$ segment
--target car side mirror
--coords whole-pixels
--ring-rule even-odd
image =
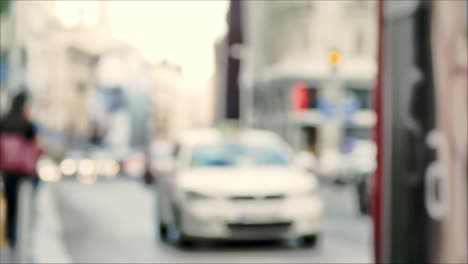
[[[311,153],[306,151],[303,151],[297,154],[295,159],[297,166],[298,166],[308,172],[315,173],[317,168],[318,164],[316,157]]]

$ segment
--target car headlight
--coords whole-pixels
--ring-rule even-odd
[[[112,177],[118,175],[120,171],[120,166],[118,162],[114,160],[107,160],[102,163],[102,173],[106,176]]]
[[[185,191],[185,196],[187,200],[202,200],[211,199],[212,197],[208,195],[199,192],[191,191]]]
[[[307,197],[314,196],[318,194],[318,187],[316,186],[312,187],[311,187],[298,193],[298,196],[303,197]]]
[[[68,176],[70,176],[76,173],[77,169],[77,166],[75,162],[71,159],[64,159],[60,164],[60,169],[63,175]]]
[[[47,160],[43,160],[38,162],[37,171],[38,169],[38,175],[40,179],[46,182],[56,182],[60,180],[61,176],[60,171],[56,165],[51,161]]]

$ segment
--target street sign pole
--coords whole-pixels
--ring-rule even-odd
[[[322,126],[320,136],[320,149],[331,149],[339,151],[342,139],[343,129],[343,115],[341,107],[343,99],[343,90],[339,76],[337,67],[339,60],[339,54],[333,51],[330,55],[330,60],[331,68],[330,77],[322,91],[322,98],[325,103],[329,113],[325,116],[327,116]]]

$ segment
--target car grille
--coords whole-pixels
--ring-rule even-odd
[[[234,201],[252,201],[271,200],[282,200],[286,198],[287,197],[283,194],[269,194],[271,195],[257,196],[247,196],[249,195],[231,196],[230,195],[229,200]]]

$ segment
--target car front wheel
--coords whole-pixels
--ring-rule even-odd
[[[169,226],[168,231],[168,238],[178,247],[184,249],[189,249],[193,248],[196,244],[194,240],[185,235],[181,227],[182,223],[182,218],[180,210],[177,206],[172,207],[175,220],[174,224]]]
[[[310,248],[316,247],[318,243],[318,235],[314,234],[315,235],[310,235],[304,236],[301,238],[302,246]]]
[[[195,241],[194,241],[185,235],[177,226],[173,225],[167,227],[166,233],[167,241],[171,241],[171,243],[178,247],[182,249],[190,249],[194,247],[195,245]]]

